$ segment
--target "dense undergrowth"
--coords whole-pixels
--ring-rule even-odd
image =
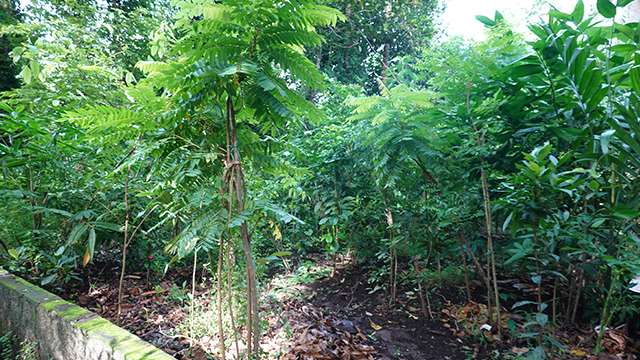
[[[0,37],[14,65],[3,66],[0,111],[0,265],[59,292],[101,276],[89,263],[113,264],[120,282],[116,318],[121,316],[122,286],[128,272],[145,273],[151,289],[169,268],[189,268],[207,278],[211,302],[201,310],[211,321],[185,324],[217,340],[217,356],[229,353],[238,341],[247,357],[255,353],[266,325],[260,314],[265,286],[277,274],[301,270],[296,264],[302,256],[318,252],[335,261],[346,253],[367,270],[367,286],[372,294],[384,292],[390,309],[410,290],[427,318],[432,315],[431,298],[449,288],[459,288],[467,301],[483,302],[483,330],[470,331],[483,341],[519,344],[530,358],[579,356],[559,337],[561,332],[587,328],[589,352],[609,351],[605,341],[623,329],[626,339],[619,354],[629,350],[640,311],[640,297],[629,289],[640,270],[640,180],[640,28],[637,21],[620,21],[631,0],[597,0],[597,12],[591,15],[580,0],[571,14],[552,9],[524,35],[514,32],[500,13],[477,19],[486,25],[486,41],[431,40],[441,8],[438,1],[413,2],[310,0],[153,1],[34,1],[20,11],[12,2],[2,8]],[[197,310],[186,292],[185,304]]]

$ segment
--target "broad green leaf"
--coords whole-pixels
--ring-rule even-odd
[[[543,69],[540,65],[536,64],[525,64],[514,67],[510,73],[515,77],[520,77],[532,75],[542,73]]]
[[[637,219],[640,215],[640,210],[632,209],[630,208],[618,207],[614,209],[613,210],[613,216],[626,220],[630,220]]]
[[[29,66],[24,66],[21,72],[20,71],[20,75],[26,84],[30,84],[32,80],[32,74],[31,70]]]
[[[125,78],[126,84],[130,86],[135,84],[136,80],[134,74],[130,72],[126,72]]]
[[[611,129],[604,132],[600,135],[600,141],[601,149],[603,153],[605,155],[609,153],[609,145],[611,137],[615,134],[615,129]]]
[[[84,223],[80,223],[73,227],[68,237],[67,244],[73,244],[77,242],[80,238],[86,232],[88,228],[87,224],[83,222]]]
[[[55,273],[42,278],[41,283],[42,286],[45,286],[51,283],[57,279],[58,275]]]
[[[616,14],[616,6],[609,0],[597,0],[597,6],[598,12],[606,18],[614,18]]]

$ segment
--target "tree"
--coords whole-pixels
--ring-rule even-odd
[[[143,70],[161,67],[162,71],[152,71],[151,75],[165,91],[177,108],[178,119],[207,110],[213,121],[222,121],[224,143],[222,180],[223,207],[232,217],[238,217],[241,242],[245,258],[247,290],[247,356],[259,352],[260,326],[258,314],[258,289],[249,228],[243,216],[248,201],[239,142],[243,125],[252,130],[264,131],[282,126],[287,119],[293,116],[317,117],[316,110],[291,88],[281,75],[288,74],[294,80],[310,86],[317,86],[323,83],[322,75],[304,54],[304,46],[316,46],[322,43],[322,37],[316,33],[315,26],[335,25],[342,15],[337,11],[309,0],[278,4],[265,0],[252,1],[230,0],[217,4],[199,1],[183,1],[178,3],[177,31],[183,34],[173,46],[171,63],[165,64],[142,64]]]
[[[345,83],[363,83],[369,95],[378,92],[378,80],[385,80],[387,69],[395,58],[399,56],[417,54],[421,48],[427,45],[435,33],[437,17],[441,9],[438,1],[428,0],[378,0],[365,2],[357,0],[324,0],[323,3],[338,9],[345,14],[347,20],[334,28],[325,29],[320,33],[328,40],[318,48],[314,55],[318,66],[328,74]]]
[[[15,67],[11,59],[10,54],[11,50],[22,41],[21,37],[8,33],[4,33],[2,28],[3,26],[15,24],[19,21],[19,12],[15,0],[2,0],[0,3],[0,91],[6,91],[15,88],[19,85],[18,79],[16,78],[17,72]]]

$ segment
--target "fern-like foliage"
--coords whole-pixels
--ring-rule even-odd
[[[440,117],[434,113],[432,101],[433,95],[426,91],[416,91],[402,85],[389,89],[383,87],[381,95],[348,99],[346,103],[354,108],[350,121],[358,122],[365,121],[369,124],[369,132],[365,143],[375,148],[377,169],[386,177],[393,176],[394,172],[399,168],[403,161],[408,160],[418,165],[422,171],[426,171],[427,161],[440,156],[440,150],[444,144],[442,138],[442,128],[439,122]]]
[[[0,360],[14,360],[13,341],[13,335],[10,331],[0,336]]]
[[[188,0],[175,3],[179,10],[176,21],[177,32],[184,35],[175,42],[171,55],[171,61],[162,63],[140,63],[138,67],[163,86],[185,114],[213,98],[223,99],[225,94],[236,96],[245,108],[245,119],[253,118],[259,125],[271,122],[279,123],[295,115],[302,115],[312,119],[321,116],[296,90],[302,85],[320,88],[323,84],[323,76],[316,67],[305,55],[305,48],[322,44],[323,39],[316,31],[316,27],[334,25],[344,17],[340,12],[309,0],[297,0],[284,2],[229,0],[216,3],[200,0]]]

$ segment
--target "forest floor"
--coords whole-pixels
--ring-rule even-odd
[[[385,290],[371,291],[366,270],[346,260],[335,265],[326,260],[316,258],[303,261],[288,273],[276,274],[263,291],[261,313],[266,323],[261,345],[268,359],[368,360],[373,359],[423,360],[502,359],[524,358],[529,350],[525,347],[517,347],[515,342],[494,347],[492,334],[480,331],[487,306],[468,301],[458,288],[442,289],[431,296],[433,320],[424,312],[415,289],[399,287],[396,303],[391,308]],[[174,270],[150,287],[145,273],[134,273],[125,277],[122,317],[117,316],[117,266],[103,264],[100,272],[91,278],[90,286],[79,287],[63,296],[109,319],[179,359],[207,360],[215,358],[208,354],[218,354],[218,342],[215,329],[216,314],[210,289],[211,281],[206,279],[206,274],[198,274],[193,309],[195,316],[191,317],[191,272],[188,268]],[[586,351],[576,345],[565,358],[589,358]],[[236,352],[234,342],[227,347],[228,357]],[[239,350],[243,352],[241,340]]]

